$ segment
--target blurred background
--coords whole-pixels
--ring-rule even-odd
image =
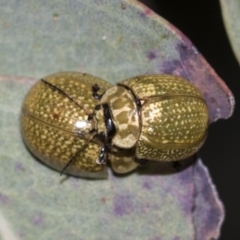
[[[141,0],[141,2],[148,6],[158,14],[173,24],[189,38],[217,73],[226,83],[235,96],[236,104],[235,110],[233,116],[227,120],[220,120],[210,126],[209,135],[205,145],[200,151],[200,155],[204,162],[208,167],[214,183],[225,206],[226,216],[221,233],[221,240],[240,240],[240,229],[238,219],[240,211],[240,181],[239,177],[240,165],[239,153],[240,145],[240,136],[239,132],[240,118],[240,110],[238,106],[238,99],[240,95],[240,89],[239,85],[240,77],[240,68],[232,51],[224,26],[221,11],[219,0],[203,0],[199,1],[185,0],[170,0],[166,1],[156,0]]]

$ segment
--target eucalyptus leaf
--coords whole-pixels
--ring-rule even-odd
[[[220,0],[223,18],[225,25],[226,30],[231,44],[232,48],[239,63],[240,63],[240,2],[237,0]]]
[[[188,39],[168,22],[137,1],[129,0],[74,0],[70,1],[56,0],[49,1],[11,0],[3,0],[0,10],[1,21],[0,28],[0,63],[0,114],[1,118],[0,125],[1,142],[0,147],[0,235],[3,240],[27,239],[104,239],[119,239],[180,240],[197,239],[202,240],[217,239],[224,216],[224,209],[207,170],[200,160],[191,159],[182,162],[182,168],[177,171],[173,169],[172,164],[152,163],[130,174],[123,176],[114,175],[109,168],[109,178],[105,180],[91,180],[60,176],[59,173],[38,162],[27,150],[22,140],[19,125],[19,115],[24,96],[37,79],[57,71],[80,71],[95,75],[113,83],[135,75],[165,73],[179,75],[191,81],[203,94],[207,102],[212,122],[220,118],[227,118],[233,113],[234,99],[230,91]]]

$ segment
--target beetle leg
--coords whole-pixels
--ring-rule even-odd
[[[106,147],[107,146],[103,145],[100,151],[98,159],[96,160],[97,164],[102,165],[106,163],[106,161],[107,155],[106,157],[107,154]]]
[[[91,121],[93,119],[94,113],[90,113],[88,116],[88,119],[86,120]]]
[[[100,86],[99,88],[98,84],[94,84],[92,87],[92,91],[95,92],[99,91],[100,90]]]
[[[98,84],[94,84],[92,87],[92,90],[93,94],[92,95],[95,99],[100,100],[104,93],[104,91],[102,94],[98,94],[99,89],[100,91],[100,86],[99,88]]]

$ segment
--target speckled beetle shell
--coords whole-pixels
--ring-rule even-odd
[[[56,169],[75,176],[98,178],[106,177],[106,160],[110,161],[114,171],[118,173],[125,173],[137,168],[139,160],[174,161],[184,159],[192,155],[202,146],[206,137],[209,118],[207,106],[200,92],[186,80],[172,75],[156,75],[140,76],[125,80],[113,86],[98,78],[90,75],[70,72],[52,74],[35,84],[26,97],[22,109],[21,122],[23,137],[28,147],[36,156],[47,164]]]
[[[66,168],[65,173],[77,176],[97,178],[104,178],[107,176],[106,165],[96,163],[102,144],[100,144],[94,139],[93,141],[91,131],[94,127],[93,122],[88,120],[89,115],[93,113],[98,101],[92,95],[92,86],[97,83],[103,92],[112,85],[96,77],[86,74],[71,72],[63,72],[54,74],[44,78],[45,82],[39,81],[30,89],[24,101],[22,109],[21,120],[22,134],[26,144],[33,154],[48,165],[60,171],[64,168],[71,159],[75,156],[75,161]],[[58,87],[58,90],[52,86]]]
[[[195,153],[203,143],[206,137],[209,118],[208,115],[208,108],[200,92],[192,85],[187,81],[179,77],[168,75],[162,75],[160,76],[146,76],[130,79],[122,82],[122,86],[128,86],[136,97],[142,101],[140,114],[141,122],[141,131],[137,142],[136,155],[139,159],[143,158],[151,160],[171,161],[183,159]]]

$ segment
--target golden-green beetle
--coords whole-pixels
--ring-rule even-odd
[[[147,75],[130,78],[121,82],[114,86],[99,78],[85,73],[69,72],[60,72],[46,77],[37,82],[30,90],[25,99],[22,107],[21,122],[22,134],[26,144],[33,154],[49,166],[65,173],[76,176],[94,178],[105,178],[107,174],[106,163],[108,159],[116,173],[126,173],[136,168],[142,160],[165,161],[175,161],[187,158],[195,153],[202,145],[206,137],[209,119],[207,106],[200,92],[186,80],[180,77],[171,75]]]

